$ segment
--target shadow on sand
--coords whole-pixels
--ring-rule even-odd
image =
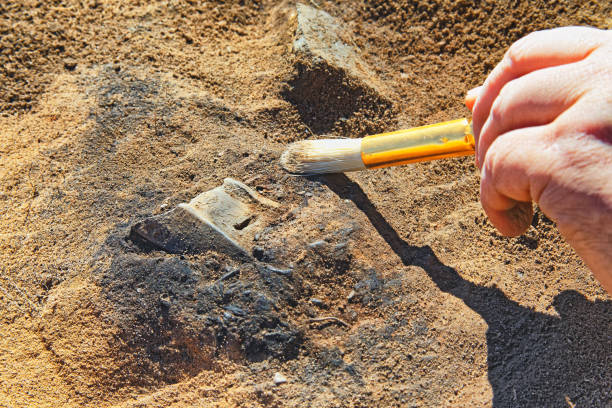
[[[589,301],[580,293],[570,290],[562,292],[555,297],[553,304],[560,317],[536,312],[509,299],[497,288],[476,285],[464,279],[453,269],[443,264],[429,246],[412,246],[402,239],[371,202],[360,186],[343,174],[335,174],[318,178],[342,199],[351,199],[368,218],[376,230],[406,265],[413,265],[422,268],[440,289],[457,297],[484,319],[489,326],[486,334],[487,344],[488,379],[493,389],[493,407],[563,407],[574,406],[606,407],[612,405],[612,301]]]

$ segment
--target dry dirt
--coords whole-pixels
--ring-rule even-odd
[[[533,30],[575,23],[612,28],[611,9],[604,1],[408,1],[366,0],[305,2],[340,19],[394,106],[362,106],[353,110],[330,99],[312,107],[325,121],[315,120],[294,91],[296,66],[292,49],[294,3],[268,1],[0,1],[0,407],[185,407],[346,407],[395,406],[612,407],[612,301],[544,215],[538,212],[528,233],[514,240],[499,236],[487,221],[478,203],[478,175],[471,157],[353,174],[306,178],[284,176],[277,159],[288,142],[314,137],[362,135],[467,116],[461,100],[466,90],[480,83],[512,42]],[[143,248],[128,239],[131,225],[221,184],[224,177],[238,178],[282,205],[257,243],[257,263],[244,263],[215,252],[181,255]],[[266,264],[294,267],[290,276],[270,272]],[[289,380],[278,386],[272,382],[277,371]],[[332,316],[343,320],[316,322],[309,319]],[[233,277],[219,281],[229,270]]]

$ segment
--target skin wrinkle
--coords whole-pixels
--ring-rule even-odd
[[[519,235],[530,225],[533,213],[533,209],[528,197],[513,197],[499,191],[498,186],[504,185],[503,180],[499,180],[499,172],[494,172],[490,169],[496,167],[495,163],[499,161],[506,163],[511,163],[516,164],[517,161],[510,158],[513,155],[517,154],[517,150],[511,149],[497,148],[494,146],[487,159],[483,167],[485,175],[481,185],[481,193],[485,210],[495,225],[499,228],[502,233],[509,235]],[[507,136],[505,139],[499,139],[494,142],[498,146],[509,140]],[[522,182],[529,184],[529,180],[523,180]],[[502,219],[510,220],[509,224]],[[503,219],[499,218],[503,214]]]
[[[516,201],[523,201],[532,200],[538,197],[529,193],[525,189],[533,184],[533,177],[539,173],[544,174],[548,174],[552,173],[550,168],[542,169],[541,164],[551,161],[546,159],[547,145],[540,140],[535,140],[529,137],[533,133],[538,131],[543,128],[548,127],[548,124],[527,129],[524,132],[518,131],[526,134],[527,140],[522,139],[518,140],[512,133],[502,135],[494,140],[487,154],[484,167],[489,167],[487,173],[494,176],[489,179],[493,185],[498,186],[505,183],[496,176],[501,172],[494,172],[491,170],[497,168],[502,170],[499,166],[503,164],[503,171],[507,173],[511,168],[513,173],[521,172],[522,166],[525,160],[530,158],[536,165],[532,166],[525,172],[524,187],[519,190],[527,192],[528,196],[520,197],[509,197]],[[525,152],[519,145],[528,141],[530,144],[529,151]],[[514,156],[521,152],[525,153],[528,157],[522,157],[518,161]],[[495,189],[503,195],[508,195],[503,193],[500,188]],[[508,166],[511,162],[512,167]]]
[[[587,43],[588,47],[580,54],[569,55],[567,49],[562,49],[559,55],[552,54],[546,55],[550,60],[542,62],[546,59],[536,58],[525,52],[526,48],[531,51],[539,49],[540,37],[546,37],[556,30],[548,30],[532,33],[514,43],[505,54],[502,60],[485,81],[481,94],[474,106],[474,134],[477,145],[476,150],[477,166],[482,166],[484,158],[482,153],[478,146],[481,132],[486,125],[493,104],[501,89],[498,84],[491,89],[494,84],[502,82],[502,86],[506,83],[535,70],[577,62],[586,58],[601,45],[603,41],[593,41],[592,37],[586,37],[584,28],[572,27],[573,31],[579,32],[580,36],[571,39],[569,49],[579,49]],[[484,125],[478,126],[484,121]]]
[[[514,66],[519,66],[524,64],[528,65],[529,61],[533,59],[534,49],[537,50],[542,42],[541,36],[549,35],[554,30],[543,30],[545,31],[533,32],[520,39],[510,46],[504,57],[510,59],[510,69]],[[572,39],[571,49],[582,51],[572,55],[570,58],[564,58],[566,62],[560,63],[554,63],[548,66],[558,66],[583,60],[590,56],[596,50],[603,45],[603,41],[594,41],[591,36],[584,36],[584,32],[583,27],[571,27],[577,28],[582,34]],[[554,55],[547,56],[554,58]]]
[[[530,196],[532,197],[532,201],[540,205],[542,193],[548,188],[550,184],[552,179],[551,172],[543,172],[539,171],[538,174],[533,174],[529,176],[531,181],[530,184]],[[539,182],[536,180],[541,180]]]
[[[609,216],[605,217],[606,209],[609,213],[609,208],[601,199],[600,195],[584,195],[580,201],[576,201],[576,205],[569,205],[565,203],[560,208],[555,211],[554,220],[557,224],[560,232],[568,241],[574,243],[574,247],[581,256],[588,261],[589,256],[585,256],[585,252],[595,255],[599,255],[599,252],[603,253],[607,250],[606,241],[609,244],[612,238],[612,233],[607,232],[605,227],[612,221]],[[564,187],[559,185],[550,185],[549,189],[551,196],[555,196],[556,200],[562,199],[563,195],[558,193],[558,191],[564,191]],[[554,199],[546,197],[543,201],[549,202]],[[586,206],[591,211],[585,211]],[[609,238],[602,240],[606,236]]]
[[[606,155],[602,154],[601,149],[610,147],[603,144],[605,143],[596,140],[592,140],[588,134],[583,133],[570,136],[562,137],[558,137],[545,146],[543,150],[550,152],[549,157],[556,157],[553,168],[548,173],[552,175],[556,174],[563,169],[573,169],[564,179],[558,181],[558,177],[551,177],[545,188],[538,194],[531,194],[535,201],[542,205],[541,194],[549,188],[551,184],[555,184],[563,192],[557,194],[562,197],[573,191],[582,195],[601,195],[605,192],[600,189],[594,194],[593,189],[590,185],[592,180],[598,177],[601,172],[594,168],[593,161],[597,162],[600,158],[607,161]],[[544,206],[553,209],[559,205]],[[587,186],[586,191],[582,191],[582,186]],[[551,213],[553,219],[557,218]],[[554,183],[550,182],[554,179]]]
[[[605,178],[605,164],[593,166],[593,162],[599,162],[598,158],[606,156],[602,153],[602,147],[610,149],[604,142],[590,138],[588,134],[574,134],[573,137],[560,138],[548,147],[563,154],[556,156],[563,158],[558,163],[561,168],[568,168],[573,170],[563,178],[553,177],[543,191],[539,201],[542,211],[557,223],[560,232],[568,241],[573,243],[576,250],[592,269],[598,264],[588,260],[602,258],[601,262],[606,262],[604,254],[610,250],[608,246],[612,240],[612,232],[607,230],[607,226],[612,225],[612,193],[610,184],[601,186],[594,182],[598,177]],[[568,193],[580,197],[573,200],[567,200]]]
[[[481,183],[481,202],[492,223],[505,235],[519,235],[529,227],[532,213],[532,201],[538,203],[545,214],[556,222],[560,231],[583,259],[607,290],[612,293],[612,275],[609,269],[612,262],[612,73],[612,43],[612,32],[594,29],[573,27],[549,30],[532,34],[513,45],[486,81],[474,105],[473,123],[477,145],[477,164],[483,168]]]
[[[540,94],[520,97],[526,94],[532,86],[534,82],[541,82],[540,74],[536,79],[535,74],[542,73],[559,77],[563,77],[556,67],[545,69],[528,74],[505,84],[492,106],[489,118],[481,132],[481,136],[495,124],[499,134],[503,133],[517,127],[517,122],[523,127],[527,127],[543,125],[552,121],[557,117],[561,110],[566,110],[574,104],[582,95],[584,91],[574,95],[571,91],[562,100],[556,102],[556,107],[550,108]],[[526,112],[528,117],[537,113],[540,117],[533,116],[529,121],[522,117],[520,122],[516,120],[518,115],[512,114],[517,111]],[[541,119],[543,109],[548,109],[545,119]],[[566,89],[560,89],[555,93],[564,92]],[[518,82],[525,79],[529,80],[519,84]],[[548,99],[555,96],[547,95]],[[534,102],[535,97],[540,98]],[[550,83],[556,83],[556,81],[550,81]]]
[[[555,84],[560,79],[567,79],[567,75],[561,75],[560,68],[569,68],[570,73],[575,73],[576,77],[576,82],[582,76],[581,72],[581,68],[578,64],[584,61],[579,62],[541,69],[512,80],[504,85],[492,105],[487,120],[482,128],[480,133],[478,145],[482,151],[483,141],[485,150],[492,144],[496,137],[518,126],[514,123],[510,125],[493,127],[496,132],[490,138],[483,138],[483,134],[487,135],[491,130],[495,123],[504,123],[506,117],[515,118],[517,112],[524,112],[528,115],[535,111],[541,113],[543,109],[547,108],[550,112],[546,114],[547,119],[541,120],[535,118],[530,121],[524,121],[519,123],[519,127],[528,127],[542,125],[556,121],[563,113],[569,110],[589,91],[585,86],[577,90],[567,90],[563,88],[557,91],[567,93],[563,101],[557,101],[556,107],[549,104],[542,106],[545,98],[542,99],[540,105],[530,106],[521,97],[523,89],[520,89],[521,92],[513,91],[516,87],[516,82],[531,75],[537,74],[543,72],[546,76],[554,75],[558,77],[556,81],[548,81]],[[512,106],[512,101],[520,101],[515,103],[516,106]],[[480,160],[485,161],[484,156]],[[490,143],[489,139],[493,139]]]

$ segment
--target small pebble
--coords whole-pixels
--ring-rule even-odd
[[[278,372],[277,371],[274,375],[274,379],[273,380],[275,385],[279,385],[287,382],[287,378],[282,374]]]
[[[349,301],[350,301],[355,297],[356,293],[354,290],[350,290],[352,291],[348,294],[347,299]]]
[[[326,245],[327,243],[327,242],[323,240],[319,240],[308,244],[308,247],[312,249],[315,249],[320,248]]]
[[[246,312],[244,310],[237,306],[233,305],[228,305],[223,308],[226,310],[237,316],[245,316],[246,314]]]
[[[219,280],[222,281],[229,279],[234,276],[238,274],[239,270],[240,269],[236,268],[227,267],[223,269],[227,271],[223,276],[221,276]]]
[[[267,265],[266,268],[267,269],[271,272],[276,273],[282,275],[289,276],[292,274],[292,270],[290,269],[285,269],[279,268],[269,265]]]
[[[323,301],[317,298],[312,298],[311,297],[310,302],[316,306],[321,307],[323,307],[325,305]]]

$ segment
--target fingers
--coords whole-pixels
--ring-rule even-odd
[[[494,225],[505,235],[519,235],[529,227],[533,213],[531,201],[540,201],[541,195],[550,181],[559,165],[554,158],[555,139],[558,135],[560,125],[569,112],[579,107],[581,97],[593,89],[585,89],[591,85],[583,61],[592,54],[597,55],[598,49],[611,37],[606,31],[589,28],[569,27],[533,33],[513,44],[482,86],[471,90],[466,97],[466,104],[473,112],[473,129],[477,144],[477,163],[482,170],[481,199],[483,207]]]
[[[600,34],[602,30],[583,27],[566,27],[532,33],[513,44],[507,52],[502,60],[495,68],[484,83],[483,88],[475,104],[473,112],[473,123],[474,131],[477,142],[482,128],[489,114],[492,104],[505,84],[514,79],[536,70],[552,67],[579,61],[585,58],[608,38]]]
[[[506,133],[496,139],[490,147],[484,161],[481,177],[481,201],[484,209],[494,226],[504,235],[513,236],[522,234],[530,225],[533,214],[531,201],[537,202],[549,181],[554,162],[550,158],[549,151],[546,146],[546,142],[553,130],[552,125],[520,129]]]
[[[587,92],[575,104],[556,119],[557,124],[563,128],[565,133],[573,132],[593,135],[603,141],[612,144],[612,52],[608,51],[609,55],[608,59],[602,59],[599,64],[595,63],[591,63],[587,65],[588,59],[579,64],[584,64],[582,71],[586,78],[591,78],[593,79],[585,82],[585,87],[587,87]]]
[[[488,117],[480,132],[478,144],[477,163],[482,163],[489,147],[498,136],[511,130],[548,124],[553,121],[576,102],[586,90],[583,86],[568,86],[568,84],[587,83],[584,79],[585,71],[579,62],[565,65],[538,70],[530,73],[506,83],[497,96],[491,107]]]

